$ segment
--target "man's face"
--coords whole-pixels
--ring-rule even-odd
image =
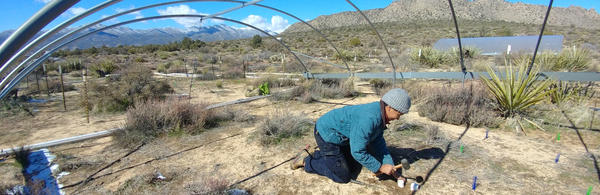
[[[401,116],[404,114],[402,113],[397,111],[389,106],[385,106],[386,115],[389,121],[396,120]]]

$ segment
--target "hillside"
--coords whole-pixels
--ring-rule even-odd
[[[462,0],[460,1],[453,1],[454,8],[459,20],[500,21],[528,24],[542,24],[544,16],[548,6],[526,4],[522,3],[512,3],[501,0],[478,0],[474,1]],[[379,9],[365,10],[364,12],[373,23],[424,20],[442,20],[451,19],[451,13],[447,0],[404,0],[402,1],[395,1],[385,8]],[[549,25],[560,26],[571,26],[592,29],[600,29],[600,14],[593,9],[588,10],[576,6],[572,6],[567,8],[553,7],[548,22]],[[308,23],[319,29],[356,25],[357,24],[366,24],[366,22],[360,15],[355,12],[343,12],[335,14],[320,16]],[[301,23],[296,23],[290,27],[284,32],[296,32],[309,30],[310,28]]]

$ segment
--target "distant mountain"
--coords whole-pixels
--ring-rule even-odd
[[[459,0],[453,2],[457,19],[462,20],[503,21],[530,24],[537,24],[541,25],[548,6],[506,2],[505,0]],[[447,0],[398,0],[383,8],[362,11],[373,22],[421,21],[422,20],[452,20],[450,8]],[[571,26],[590,29],[600,29],[600,15],[594,8],[587,10],[583,7],[572,6],[567,8],[553,7],[548,20],[548,25],[565,26]],[[365,20],[356,12],[347,11],[330,15],[321,15],[308,23],[319,29],[356,25],[359,24],[367,24]],[[292,32],[307,31],[312,29],[301,23],[295,23],[284,32]]]
[[[86,37],[80,40],[74,42],[66,46],[68,48],[78,48],[83,49],[93,47],[100,47],[104,45],[111,47],[121,45],[136,45],[159,44],[164,44],[175,41],[179,41],[186,37],[196,40],[201,40],[207,42],[221,40],[230,40],[248,38],[258,34],[263,35],[259,32],[251,29],[235,28],[221,24],[221,25],[197,27],[192,29],[184,30],[173,28],[136,29],[126,27],[118,27],[105,30]],[[8,38],[14,30],[0,32],[0,43]],[[87,33],[106,26],[101,25],[97,25],[92,28],[84,30],[78,34]],[[68,29],[60,32],[53,36],[52,40],[61,36],[75,29]],[[41,35],[42,33],[37,34]]]

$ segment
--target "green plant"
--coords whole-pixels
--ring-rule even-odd
[[[573,71],[579,71],[586,70],[589,66],[591,64],[590,51],[586,49],[579,49],[573,48],[572,50],[568,49],[561,52],[557,59],[555,64],[552,69],[555,70],[565,70],[570,72]]]
[[[270,83],[266,82],[264,83],[260,85],[259,84],[258,90],[259,88],[259,95],[268,95],[270,94],[269,85],[269,84]]]
[[[550,87],[552,90],[549,95],[551,102],[555,104],[559,105],[568,100],[573,100],[579,103],[582,99],[593,97],[594,93],[590,88],[592,84],[591,82],[586,85],[577,82],[573,83],[559,81],[554,83]]]
[[[223,81],[221,80],[218,80],[218,82],[217,80],[215,84],[217,88],[223,88]]]
[[[356,37],[352,38],[349,41],[350,46],[354,47],[361,46],[362,44],[360,39]]]
[[[391,89],[392,85],[392,83],[388,81],[379,79],[370,79],[369,82],[376,95],[382,95],[390,89]]]
[[[511,63],[505,71],[505,75],[498,74],[489,66],[487,66],[487,71],[490,77],[490,79],[483,77],[480,79],[485,85],[496,100],[499,108],[505,117],[512,117],[522,112],[531,106],[543,101],[548,94],[552,93],[553,90],[547,90],[553,82],[549,79],[541,79],[539,74],[539,66],[534,66],[529,74],[527,74],[527,64],[519,64],[519,71],[514,71]]]
[[[448,62],[448,58],[449,59],[445,53],[434,49],[430,47],[423,47],[412,51],[410,55],[412,61],[426,66],[429,68],[436,68]]]
[[[262,46],[262,37],[258,35],[254,35],[252,39],[251,38],[251,42],[250,45],[254,48],[256,49],[257,48]]]

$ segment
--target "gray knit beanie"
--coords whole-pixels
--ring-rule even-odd
[[[398,88],[394,88],[389,91],[385,94],[383,95],[382,100],[385,103],[395,110],[400,112],[404,114],[408,113],[409,110],[411,106],[411,99],[406,91],[402,89]]]

